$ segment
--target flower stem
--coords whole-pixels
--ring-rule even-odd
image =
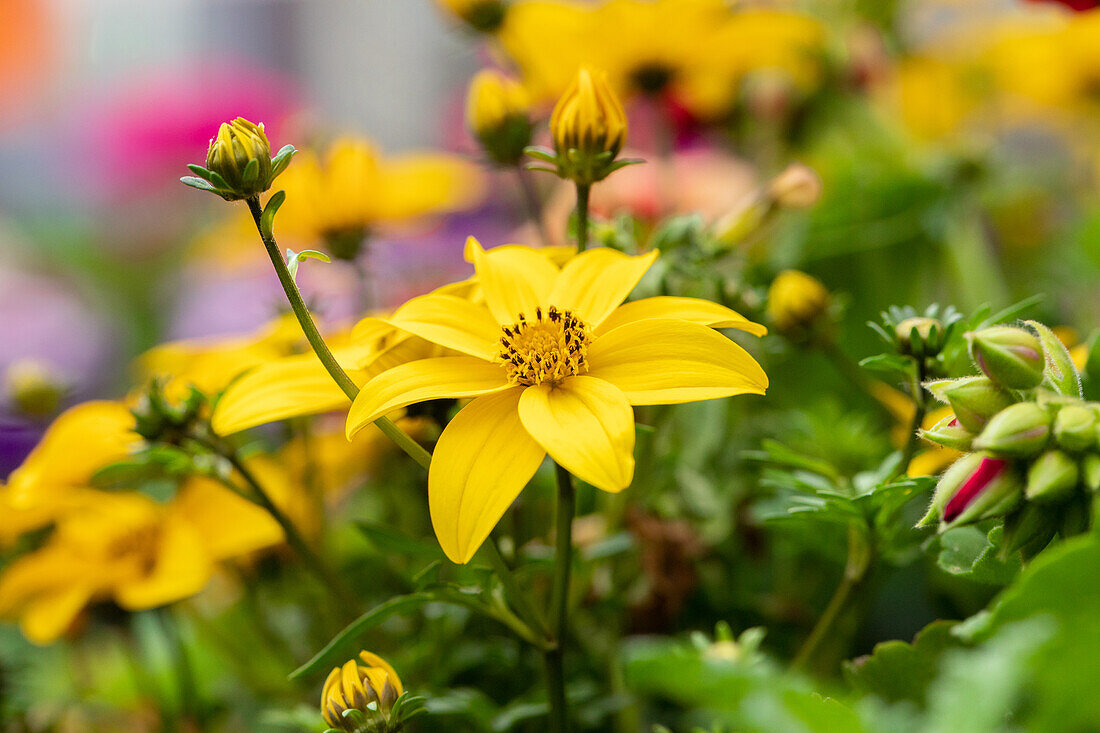
[[[491,535],[488,540],[483,546],[483,554],[489,561],[504,587],[506,595],[511,598],[523,620],[546,639],[551,638],[549,629],[543,616],[530,603],[527,596],[519,586],[511,570],[501,555],[495,539]]]
[[[543,215],[542,205],[533,181],[528,170],[522,166],[515,168],[529,217],[535,225],[542,244],[548,246],[552,243]]]
[[[899,465],[899,471],[907,473],[909,464],[912,460],[920,444],[919,430],[923,423],[927,410],[927,402],[922,386],[925,376],[923,360],[918,358],[917,362],[916,373],[911,384],[911,394],[914,404],[914,413],[909,428],[907,440],[902,459]]]
[[[848,555],[842,579],[822,614],[792,661],[792,669],[802,669],[810,661],[847,606],[854,592],[863,581],[871,564],[872,550],[863,532],[862,528],[854,524],[849,526],[848,547]]]
[[[577,215],[577,248],[578,252],[583,252],[586,248],[588,240],[589,203],[590,185],[578,183],[576,187],[577,197],[576,211]]]
[[[320,334],[293,278],[289,272],[273,236],[265,238],[261,226],[262,209],[258,197],[246,199],[249,209],[289,303],[311,347],[328,373],[349,399],[354,401],[360,390],[338,363]],[[422,467],[427,468],[430,462],[430,454],[386,417],[380,417],[374,424]]]
[[[292,521],[278,507],[258,479],[244,463],[236,450],[218,450],[226,458],[249,487],[254,501],[267,511],[283,530],[287,542],[299,557],[336,598],[339,603],[347,609],[355,609],[358,605],[357,600],[347,589],[337,575],[329,569],[319,556],[315,554]]]
[[[566,469],[556,464],[558,496],[556,523],[556,550],[551,594],[550,625],[557,644],[545,653],[550,709],[550,730],[554,733],[567,733],[569,728],[564,679],[564,652],[568,630],[568,607],[570,576],[572,561],[572,524],[575,512],[575,493],[572,477]]]

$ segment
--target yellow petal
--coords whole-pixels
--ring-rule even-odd
[[[704,299],[670,296],[657,296],[626,303],[614,310],[594,332],[598,336],[627,323],[655,318],[683,320],[714,328],[736,328],[760,337],[768,333],[765,326],[751,321],[735,311],[724,306]]]
[[[676,320],[650,319],[625,324],[595,339],[588,350],[589,375],[611,382],[622,390],[631,404],[670,404],[745,394],[764,394],[769,381],[759,364],[742,348],[721,334],[705,326]]]
[[[555,460],[575,476],[603,490],[615,492],[626,488],[633,478],[634,464],[633,451],[635,439],[633,410],[621,390],[607,382],[590,376],[577,376],[564,379],[558,387],[547,384],[526,388],[519,403],[519,412],[524,428]]]
[[[439,356],[444,348],[417,336],[403,333],[397,338],[393,342],[380,350],[363,363],[363,372],[366,377],[365,382],[392,368],[411,361]]]
[[[512,246],[499,247],[486,252],[474,238],[467,239],[466,253],[473,263],[483,290],[486,304],[500,325],[509,325],[517,321],[519,313],[531,317],[537,306],[545,307],[559,270],[544,253],[528,247]]]
[[[212,426],[217,434],[226,435],[259,425],[288,418],[344,409],[351,403],[314,354],[310,353],[269,362],[259,366],[229,386],[216,405],[212,418]],[[361,381],[363,376],[350,371],[353,380]]]
[[[90,587],[78,584],[65,586],[51,593],[38,597],[25,608],[20,620],[20,626],[25,636],[32,642],[39,645],[49,644],[56,640],[70,628],[77,617],[93,596],[93,591]]]
[[[549,302],[560,308],[572,310],[591,327],[596,328],[618,306],[623,302],[660,253],[655,250],[641,256],[630,256],[608,248],[602,247],[581,252],[564,266],[549,297]]]
[[[399,696],[403,691],[402,684],[394,668],[385,660],[379,656],[368,651],[360,651],[359,657],[366,666],[383,670],[391,684],[394,686]]]
[[[188,522],[202,537],[206,552],[215,560],[237,557],[280,544],[284,541],[283,531],[276,521],[262,508],[233,492],[215,480],[201,477],[191,477],[183,484],[171,504],[171,511]],[[258,476],[270,493],[272,487],[266,476]],[[256,471],[254,458],[249,467]]]
[[[182,518],[169,516],[164,519],[152,569],[149,573],[137,579],[125,582],[115,589],[115,598],[119,605],[128,610],[137,610],[155,607],[186,598],[200,591],[212,574],[213,566],[202,539],[196,528]]]
[[[434,530],[444,552],[455,563],[465,563],[469,561],[542,462],[546,452],[524,431],[517,409],[522,388],[477,398],[458,413],[443,431],[436,446],[429,471],[429,507]]]
[[[486,307],[452,295],[442,295],[428,294],[411,300],[399,308],[389,320],[392,325],[433,342],[473,356],[491,360],[498,352],[501,333],[500,325]]]
[[[380,374],[365,385],[351,407],[347,422],[347,435],[349,439],[361,429],[389,412],[415,403],[433,399],[474,397],[507,389],[509,384],[505,370],[499,365],[469,356],[459,356],[417,360],[401,365]]]

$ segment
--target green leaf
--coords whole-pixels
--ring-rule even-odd
[[[248,161],[242,174],[242,182],[246,185],[250,185],[255,182],[259,175],[259,161],[253,158]]]
[[[412,537],[390,526],[372,522],[360,521],[355,523],[358,529],[381,555],[394,555],[432,559],[442,558],[443,554],[437,542],[433,541],[427,541]]]
[[[1000,526],[990,530],[988,534],[975,527],[962,527],[947,531],[939,537],[940,551],[937,557],[937,563],[941,569],[953,575],[963,576],[977,583],[996,585],[1004,585],[1010,582],[1019,572],[1021,564],[1018,556],[1013,555],[1006,559],[999,558],[999,552],[1004,530]]]
[[[1100,330],[1090,335],[1086,360],[1083,370],[1083,391],[1085,399],[1092,401],[1100,400]]]
[[[877,644],[872,653],[846,663],[844,667],[845,677],[852,686],[866,694],[873,694],[891,702],[910,701],[923,707],[928,686],[936,679],[942,654],[948,649],[962,647],[961,642],[950,633],[956,622],[950,621],[935,621],[918,633],[912,644],[895,640]]]
[[[186,185],[201,190],[211,192],[217,192],[216,188],[207,181],[197,177],[189,176],[180,177],[180,181]]]
[[[279,208],[285,200],[286,196],[285,191],[280,190],[272,195],[268,201],[262,213],[260,225],[261,234],[266,241],[271,241],[273,234],[274,218]]]
[[[314,250],[305,250],[296,253],[290,249],[286,249],[286,255],[287,267],[292,280],[296,280],[297,271],[300,263],[310,258],[319,260],[329,264],[331,260],[328,255],[322,252]]]
[[[293,145],[288,144],[279,150],[272,160],[272,171],[270,179],[272,181],[288,167],[294,155],[298,152]]]
[[[909,377],[913,373],[914,365],[912,359],[895,354],[879,354],[865,358],[858,363],[860,367],[868,370],[895,376]]]

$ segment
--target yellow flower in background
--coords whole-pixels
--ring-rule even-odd
[[[532,132],[528,94],[517,81],[493,69],[484,69],[476,74],[470,84],[466,102],[466,125],[495,163],[503,165],[515,165],[522,159],[524,148],[530,144]]]
[[[769,289],[766,310],[769,319],[776,330],[792,335],[798,335],[811,330],[815,323],[827,312],[831,302],[831,296],[823,284],[812,276],[797,270],[786,270],[777,275]]]
[[[127,610],[140,610],[172,603],[197,593],[208,582],[217,561],[248,554],[283,542],[282,530],[266,512],[210,479],[189,478],[172,501],[161,505],[143,494],[76,489],[77,496],[44,545],[6,565],[0,575],[0,616],[18,620],[27,638],[38,644],[50,643],[66,632],[89,603],[111,599]]]
[[[492,32],[498,29],[504,20],[507,9],[507,0],[436,0],[438,5],[479,32]]]
[[[578,255],[559,267],[541,250],[510,245],[487,252],[472,237],[467,245],[485,301],[477,304],[454,296],[431,294],[408,301],[388,320],[394,326],[465,355],[416,360],[383,372],[365,385],[349,412],[347,429],[349,437],[387,413],[414,403],[441,398],[475,398],[443,429],[429,471],[429,507],[434,528],[444,552],[455,562],[468,562],[547,454],[578,478],[609,492],[621,491],[632,482],[634,434],[632,405],[668,404],[764,392],[769,380],[748,352],[712,328],[728,326],[761,336],[765,329],[722,305],[690,298],[654,297],[620,305],[656,258],[656,252],[634,257],[600,247]]]
[[[301,330],[293,315],[288,313],[275,319],[255,333],[250,335],[191,339],[165,343],[151,349],[137,358],[135,368],[139,381],[144,383],[154,378],[168,378],[164,385],[165,394],[171,402],[183,399],[192,385],[208,395],[215,395],[223,390],[235,377],[252,368],[298,351],[306,345]]]
[[[898,65],[891,83],[881,94],[884,103],[894,110],[906,127],[919,137],[934,140],[946,137],[957,131],[979,106],[982,97],[967,82],[969,68],[961,63],[929,57],[913,57],[904,60]]]
[[[381,715],[384,721],[403,690],[401,682],[393,667],[377,655],[362,650],[358,657],[331,671],[322,688],[321,701],[322,716],[327,724],[336,729],[352,732],[360,729],[344,717],[345,711],[359,711],[370,722],[374,716]]]
[[[483,177],[477,166],[457,156],[440,153],[415,153],[383,157],[367,140],[344,138],[334,142],[322,157],[310,151],[301,151],[280,181],[288,197],[279,211],[277,228],[280,234],[308,241],[327,240],[331,246],[349,237],[357,241],[377,227],[407,224],[417,219],[468,209],[481,202],[484,192]],[[342,256],[335,248],[330,254]]]
[[[95,401],[73,406],[57,417],[24,462],[10,474],[7,485],[0,490],[0,503],[3,507],[3,518],[0,522],[0,546],[10,543],[22,533],[48,525],[69,509],[71,503],[80,499],[79,493],[88,486],[93,475],[102,467],[125,458],[142,440],[133,430],[135,420],[127,407],[119,402]]]
[[[595,4],[533,0],[512,4],[497,38],[519,69],[534,98],[545,101],[561,96],[578,68],[585,66],[604,69],[614,90],[625,98],[638,94],[656,95],[667,94],[700,116],[711,116],[727,111],[736,99],[738,87],[747,74],[758,70],[781,75],[796,89],[806,90],[821,79],[825,28],[815,19],[794,12],[764,9],[732,10],[723,0],[610,0]]]

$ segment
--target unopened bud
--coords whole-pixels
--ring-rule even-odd
[[[971,449],[974,434],[965,428],[955,416],[951,415],[945,418],[929,429],[922,429],[919,434],[928,441],[956,450],[967,451]]]
[[[1100,492],[1100,455],[1090,453],[1083,457],[1081,463],[1081,474],[1083,483],[1087,489],[1095,493]]]
[[[1054,424],[1054,438],[1058,445],[1063,449],[1074,452],[1081,452],[1097,446],[1097,417],[1094,411],[1084,405],[1068,405],[1061,408],[1055,417]]]
[[[787,270],[780,273],[773,281],[768,292],[767,315],[777,330],[789,333],[810,330],[820,318],[826,314],[831,303],[831,297],[827,289],[819,280],[803,272],[795,270]]]
[[[625,141],[627,130],[627,119],[622,105],[603,72],[582,67],[554,108],[550,122],[550,129],[562,174],[580,184],[587,185],[603,179],[615,168],[614,161]]]
[[[1003,387],[1010,389],[1031,389],[1042,383],[1045,364],[1045,358],[1040,341],[1035,335],[1021,328],[1009,326],[994,326],[968,334],[971,356],[982,371],[991,379]]]
[[[491,33],[497,30],[502,24],[505,18],[507,7],[505,0],[437,0],[438,4],[477,31],[485,33]]]
[[[237,198],[248,198],[259,195],[270,187],[272,168],[270,145],[262,122],[258,125],[239,117],[233,121],[222,124],[216,137],[210,141],[207,157],[206,168],[210,171],[219,174]]]
[[[58,375],[44,363],[31,359],[24,359],[13,362],[7,369],[5,376],[6,391],[13,405],[23,414],[34,417],[43,417],[51,415],[57,411],[64,392],[64,387]]]
[[[1055,503],[1069,496],[1073,491],[1077,484],[1079,474],[1077,462],[1062,450],[1049,450],[1037,458],[1028,469],[1026,492],[1026,497],[1030,500],[1043,503]]]
[[[961,424],[972,432],[980,432],[994,415],[1013,404],[1013,400],[1010,394],[986,377],[977,376],[951,380],[942,380],[927,384],[928,388],[936,398],[949,404]]]
[[[1013,465],[1007,460],[994,457],[987,453],[972,453],[964,456],[949,467],[938,483],[928,512],[917,526],[926,526],[940,520],[942,529],[1005,514],[1015,507],[1020,500],[1024,486]]]
[[[323,687],[321,698],[321,713],[326,723],[334,729],[351,733],[359,733],[363,723],[370,723],[383,730],[389,730],[388,719],[394,704],[402,692],[401,682],[392,667],[376,655],[364,651],[356,658],[331,671]]]
[[[1004,526],[1003,546],[1006,554],[1022,551],[1028,556],[1032,556],[1048,544],[1058,530],[1062,513],[1059,507],[1029,502],[1019,509],[1006,516]]]
[[[973,443],[975,449],[989,451],[1001,456],[1029,457],[1041,452],[1047,445],[1051,432],[1051,418],[1046,410],[1034,402],[1025,402],[1011,405],[992,417]]]
[[[471,82],[467,95],[466,116],[467,125],[491,159],[502,165],[515,166],[522,159],[524,148],[530,144],[532,132],[527,94],[518,82],[492,69],[486,69],[479,72]]]
[[[902,320],[894,329],[903,353],[919,357],[934,356],[938,353],[943,330],[943,325],[939,320],[926,317],[913,317]]]
[[[780,206],[786,208],[800,209],[812,206],[820,199],[822,192],[822,183],[820,178],[814,170],[801,163],[793,163],[780,172],[768,185],[768,196]]]

